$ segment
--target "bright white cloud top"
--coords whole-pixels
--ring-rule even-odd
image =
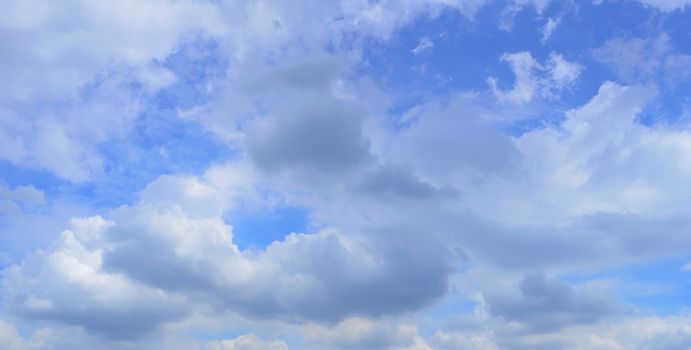
[[[145,1],[0,1],[0,235],[0,349],[684,349],[691,348],[691,274],[691,123],[691,1],[637,0],[580,2],[547,0],[260,1],[162,0]]]

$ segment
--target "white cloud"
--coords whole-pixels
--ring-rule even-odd
[[[566,61],[562,55],[552,52],[548,58],[545,69],[549,72],[551,81],[555,84],[556,89],[561,89],[577,80],[583,68],[581,65]]]
[[[552,35],[555,30],[559,25],[561,21],[561,17],[557,17],[557,18],[550,17],[546,23],[545,24],[542,30],[542,38],[541,40],[543,44],[547,42],[552,36]]]
[[[687,5],[691,5],[691,1],[687,0],[637,0],[640,2],[648,6],[654,7],[660,10],[664,11],[685,10]]]
[[[288,346],[284,341],[278,340],[264,340],[254,334],[246,334],[233,339],[207,342],[204,346],[204,350],[288,350]]]
[[[420,55],[431,50],[434,46],[434,43],[427,37],[423,37],[420,41],[417,46],[413,49],[411,51],[415,56],[419,56]]]
[[[664,12],[670,12],[678,10],[683,11],[686,9],[687,5],[691,5],[691,1],[687,0],[629,0],[632,1],[638,2],[648,7],[651,7]],[[606,0],[593,0],[594,5],[599,5]]]
[[[544,65],[536,61],[529,52],[524,51],[516,53],[504,54],[501,59],[510,65],[515,77],[514,83],[511,89],[507,90],[502,90],[497,86],[498,80],[491,76],[487,81],[495,97],[501,101],[505,101],[517,104],[524,104],[532,101],[536,96],[545,97],[549,97],[556,93],[560,92],[567,88],[577,80],[583,67],[575,63],[569,62],[564,59],[562,55],[552,52]]]
[[[673,209],[683,210],[679,188],[669,184],[681,182],[681,176],[690,170],[682,155],[688,152],[689,130],[677,130],[665,126],[647,127],[636,122],[636,116],[655,95],[655,91],[645,87],[623,87],[608,82],[601,86],[599,94],[583,107],[570,111],[560,128],[547,128],[524,134],[517,142],[526,157],[525,161],[541,179],[543,186],[555,200],[561,201],[558,207],[565,208],[569,206],[565,201],[573,201],[575,213],[585,214],[599,211],[625,213],[663,213]],[[668,169],[662,178],[639,165],[655,163],[659,169]],[[560,195],[561,191],[546,184],[553,183],[566,192]]]
[[[546,8],[548,7],[551,2],[551,0],[514,0],[514,4],[521,6],[526,6],[530,5],[534,6],[535,10],[539,14],[543,13]]]
[[[592,349],[597,350],[612,350],[635,349],[651,350],[660,348],[671,349],[686,349],[691,343],[691,331],[689,319],[685,314],[665,317],[653,316],[632,316],[598,324],[593,326],[575,327],[555,332],[535,335],[529,334],[522,334],[512,329],[510,324],[499,324],[494,321],[485,322],[480,328],[440,330],[426,341],[436,349],[483,349],[492,350],[496,349],[551,348],[574,350]],[[494,330],[488,332],[485,327]],[[484,321],[475,320],[481,324]]]
[[[98,145],[110,140],[124,138],[129,132],[141,108],[141,98],[131,91],[127,91],[121,87],[126,77],[116,75],[101,78],[88,96],[68,99],[62,108],[47,109],[43,108],[18,108],[24,112],[0,113],[0,138],[11,143],[10,147],[0,150],[0,159],[10,160],[20,166],[32,168],[43,168],[51,171],[60,178],[74,182],[85,182],[101,170],[102,161],[98,151]],[[42,101],[50,106],[54,102]],[[26,115],[28,109],[33,115]]]
[[[623,82],[632,83],[644,83],[652,81],[659,81],[662,87],[673,87],[677,84],[691,78],[691,55],[687,55],[676,52],[672,47],[666,34],[662,34],[656,37],[644,38],[617,38],[609,40],[601,47],[594,51],[595,58],[609,66]]]
[[[21,37],[21,40],[9,40],[9,49],[14,55],[4,55],[7,64],[2,64],[7,82],[4,86],[9,89],[3,96],[21,100],[36,98],[53,98],[73,94],[75,90],[91,79],[109,62],[122,62],[127,65],[146,66],[152,58],[164,59],[175,46],[181,34],[193,30],[202,30],[217,33],[218,20],[211,6],[203,3],[187,1],[178,2],[159,0],[145,4],[134,1],[107,1],[96,4],[77,0],[58,5],[50,2],[37,0],[18,3],[4,3],[0,11],[8,16],[0,28],[5,35]]]
[[[513,0],[505,2],[505,6],[501,12],[500,15],[499,29],[507,31],[511,31],[514,24],[514,21],[517,15],[526,8],[532,7],[539,17],[542,15],[552,2],[551,0]]]
[[[537,63],[529,52],[518,52],[520,53],[504,54],[500,59],[506,62],[510,65],[515,77],[515,81],[513,87],[508,91],[502,91],[497,86],[497,79],[493,77],[488,78],[488,82],[494,95],[499,99],[508,101],[514,103],[523,103],[530,102],[538,89],[537,82],[535,79],[535,71],[537,67]]]
[[[475,261],[483,261],[508,268],[548,266],[555,269],[562,264],[598,264],[613,259],[637,259],[684,251],[689,243],[682,233],[689,221],[683,219],[689,207],[682,199],[689,194],[681,186],[688,173],[688,130],[666,125],[645,126],[636,119],[655,95],[655,89],[639,86],[626,87],[606,82],[589,102],[566,113],[564,122],[548,124],[515,137],[508,137],[474,118],[474,110],[462,104],[428,104],[419,109],[422,113],[410,125],[392,134],[377,151],[376,157],[406,165],[423,181],[436,187],[458,189],[462,198],[455,202],[435,201],[435,213],[456,212],[456,220],[440,216],[426,224],[439,230],[446,225],[458,225],[466,229],[444,239],[455,242]],[[465,209],[494,223],[489,225],[468,217],[460,218]],[[610,243],[593,245],[593,237]],[[471,232],[483,232],[482,239]],[[416,214],[418,223],[425,216]],[[653,168],[642,164],[656,164]],[[524,250],[532,253],[520,254]]]
[[[305,327],[304,334],[306,341],[315,348],[326,349],[360,349],[364,350],[387,349],[407,349],[414,346],[418,337],[416,326],[402,324],[385,320],[373,320],[362,318],[349,318],[332,327],[320,325],[311,325]]]

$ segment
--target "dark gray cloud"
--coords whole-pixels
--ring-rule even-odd
[[[490,312],[495,316],[524,325],[529,332],[542,332],[556,330],[569,326],[593,324],[617,312],[621,308],[608,298],[577,289],[561,281],[545,277],[543,274],[533,273],[525,276],[520,284],[520,295],[516,296],[498,295],[489,294],[486,298]]]
[[[103,271],[120,273],[145,285],[173,292],[184,292],[192,298],[203,300],[225,310],[240,313],[251,318],[277,318],[296,321],[312,320],[334,322],[349,316],[381,316],[416,310],[432,302],[445,293],[448,286],[448,275],[453,269],[453,257],[441,244],[434,246],[421,237],[416,240],[404,231],[393,235],[401,240],[400,244],[391,244],[384,240],[353,240],[334,234],[292,235],[285,241],[272,243],[264,252],[253,258],[216,245],[210,241],[203,242],[204,255],[185,255],[180,253],[184,239],[169,245],[162,240],[147,239],[146,236],[166,237],[166,231],[153,231],[155,227],[129,225],[124,221],[124,226],[132,230],[125,233],[119,228],[119,236],[128,235],[124,243],[117,243],[103,255]]]
[[[246,144],[249,155],[259,168],[269,171],[294,170],[303,171],[308,173],[335,172],[345,171],[354,167],[366,160],[369,154],[369,142],[362,134],[361,125],[364,111],[351,103],[336,100],[326,95],[314,94],[300,99],[292,112],[288,109],[287,114],[271,120],[260,121],[249,130]]]
[[[247,84],[247,88],[254,93],[268,93],[283,89],[294,92],[297,89],[301,89],[313,91],[318,91],[328,89],[330,84],[342,73],[343,66],[338,58],[330,56],[323,56],[321,57],[311,57],[299,60],[289,63],[284,63],[280,66],[260,74],[258,78],[253,79]]]
[[[206,266],[195,264],[195,262],[182,260],[169,249],[162,249],[159,243],[149,241],[131,239],[125,242],[118,243],[116,247],[104,254],[103,259],[103,271],[113,273],[127,271],[130,278],[171,291],[180,290],[205,290],[213,287],[213,276],[209,276],[210,269]]]
[[[148,299],[132,304],[122,305],[114,304],[97,304],[86,301],[75,301],[59,305],[54,311],[30,311],[19,309],[12,310],[16,313],[28,319],[58,322],[64,324],[81,327],[88,332],[100,336],[116,340],[136,341],[156,330],[163,324],[181,320],[190,315],[190,309],[179,305],[173,305],[153,299]]]
[[[259,101],[259,114],[266,116],[250,122],[244,146],[251,159],[259,168],[269,172],[284,171],[298,172],[301,176],[319,177],[320,175],[348,170],[361,163],[369,156],[369,141],[363,136],[362,123],[367,113],[365,108],[352,100],[335,97],[332,93],[333,85],[342,72],[340,60],[330,56],[322,56],[298,60],[268,69],[257,78],[252,78],[247,86],[247,93]]]
[[[353,187],[357,190],[366,195],[383,196],[383,197],[392,196],[414,199],[428,199],[439,196],[453,197],[457,195],[457,191],[451,188],[447,188],[439,189],[421,180],[409,169],[404,167],[391,165],[382,165],[371,171],[364,174],[361,182]]]

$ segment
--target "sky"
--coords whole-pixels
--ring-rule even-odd
[[[691,26],[691,0],[270,0],[103,0],[0,0],[0,349],[340,350],[535,349],[691,349]]]

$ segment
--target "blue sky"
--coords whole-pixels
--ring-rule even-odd
[[[88,2],[87,0],[0,2],[0,195],[0,348],[15,349],[417,349],[690,349],[691,244],[687,180],[691,174],[691,2],[687,0],[558,1],[554,0],[248,1],[165,0]]]

